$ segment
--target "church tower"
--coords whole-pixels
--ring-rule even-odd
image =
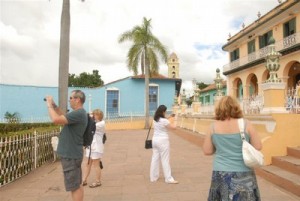
[[[176,54],[174,52],[169,56],[167,64],[168,66],[168,77],[171,78],[179,78],[179,60]]]

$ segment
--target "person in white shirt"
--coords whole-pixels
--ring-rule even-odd
[[[154,129],[154,132],[152,140],[152,145],[153,151],[151,164],[150,171],[150,181],[152,182],[156,182],[159,178],[159,173],[160,163],[161,161],[164,176],[165,178],[165,182],[169,184],[178,184],[179,182],[174,179],[171,174],[170,159],[170,145],[169,140],[168,129],[176,129],[176,125],[174,121],[174,115],[171,115],[171,116],[167,118],[165,117],[167,108],[165,105],[160,105],[156,111],[154,117],[153,125]]]
[[[86,157],[90,157],[91,160],[87,163],[84,174],[83,179],[82,185],[84,186],[87,185],[87,179],[90,173],[91,169],[92,165],[93,166],[96,172],[96,180],[88,186],[91,188],[94,188],[100,186],[101,186],[101,170],[100,166],[102,165],[101,159],[103,155],[104,151],[103,137],[105,133],[105,123],[103,119],[103,113],[101,110],[97,109],[93,111],[93,116],[96,122],[96,129],[91,146],[91,153],[90,155],[90,150],[88,147],[86,150]]]

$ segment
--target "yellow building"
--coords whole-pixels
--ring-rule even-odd
[[[300,80],[300,2],[296,0],[287,0],[262,16],[258,13],[258,19],[250,25],[245,27],[238,33],[228,39],[227,43],[223,46],[223,50],[228,52],[230,63],[223,67],[223,74],[227,76],[227,90],[229,94],[241,99],[264,93],[262,84],[266,82],[270,75],[265,66],[266,62],[265,58],[270,51],[270,38],[274,37],[275,43],[275,50],[281,54],[279,61],[280,67],[277,73],[278,78],[284,83],[285,92],[290,89],[295,87],[297,80]]]
[[[229,61],[231,62],[223,67],[223,73],[227,78],[227,93],[239,99],[247,118],[251,120],[256,128],[261,138],[263,145],[262,151],[265,158],[265,167],[256,170],[260,175],[273,182],[300,196],[300,184],[296,182],[300,177],[300,169],[297,169],[300,156],[300,99],[297,92],[300,87],[296,85],[300,78],[300,0],[286,0],[270,11],[262,16],[258,13],[257,20],[248,26],[243,26],[242,30],[228,39],[227,43],[223,46],[223,50],[229,52]],[[283,171],[285,176],[280,175]]]
[[[296,88],[296,83],[300,78],[300,0],[287,0],[283,2],[280,0],[278,6],[262,16],[258,13],[258,19],[248,26],[243,26],[242,30],[228,39],[225,45],[223,46],[223,50],[228,52],[230,63],[223,67],[223,73],[227,78],[226,82],[227,94],[239,99],[246,118],[250,120],[257,130],[263,144],[264,166],[260,168],[256,169],[257,173],[272,182],[299,196],[300,196],[300,170],[299,166],[300,154],[300,99],[297,94],[300,86]],[[194,136],[205,134],[214,120],[213,115],[203,112],[206,108],[202,105],[199,113],[191,115],[185,114],[177,117],[178,125],[183,128],[193,131]]]

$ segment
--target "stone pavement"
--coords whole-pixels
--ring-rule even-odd
[[[207,196],[210,184],[212,157],[204,155],[200,147],[187,141],[175,134],[170,134],[171,148],[171,162],[172,174],[179,184],[165,184],[161,172],[161,177],[158,182],[152,183],[149,180],[149,170],[152,151],[144,149],[144,142],[147,132],[146,130],[123,130],[121,131],[109,131],[103,160],[104,168],[102,172],[102,186],[92,189],[88,187],[84,187],[84,200],[87,201],[202,201],[207,200]],[[39,168],[25,176],[15,181],[0,188],[0,201],[71,201],[71,197],[69,192],[65,192],[63,181],[62,169],[59,161],[47,164]],[[258,176],[258,181],[262,197],[262,201],[293,201],[300,200],[300,198],[282,189],[263,179]],[[89,178],[88,183],[93,182],[93,172]],[[88,161],[84,160],[83,165]]]

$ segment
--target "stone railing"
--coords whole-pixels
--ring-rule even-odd
[[[247,64],[263,58],[268,54],[270,50],[269,46],[262,48],[244,57],[239,58],[239,59],[232,62],[223,66],[223,72],[226,73],[226,72]],[[276,51],[281,51],[291,47],[295,45],[300,43],[300,32],[298,32],[294,34],[287,37],[282,40],[275,42],[275,47]]]

